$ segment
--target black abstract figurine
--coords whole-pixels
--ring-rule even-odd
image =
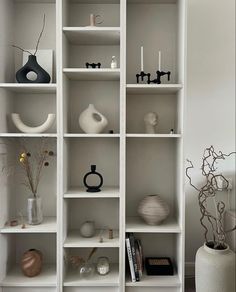
[[[83,179],[83,182],[86,188],[87,188],[87,192],[99,192],[102,190],[100,189],[103,184],[103,178],[101,174],[97,172],[96,171],[96,165],[91,165],[91,171],[86,174],[85,175]],[[89,175],[94,175],[98,176],[100,180],[99,184],[95,186],[91,186],[87,184],[87,180],[88,176],[91,176]]]
[[[100,62],[98,63],[90,63],[86,62],[86,68],[91,68],[89,67],[94,68],[101,68],[101,63]]]

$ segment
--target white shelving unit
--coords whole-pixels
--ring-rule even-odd
[[[26,200],[28,194],[17,175],[18,169],[10,176],[0,176],[0,292],[144,292],[184,292],[184,175],[183,159],[184,147],[185,67],[185,18],[186,0],[0,0],[1,37],[0,60],[0,153],[4,152],[0,167],[12,164],[5,158],[17,153],[19,143],[23,142],[33,148],[38,146],[40,139],[46,139],[49,146],[58,155],[43,176],[40,190],[44,211],[44,220],[41,225],[33,226],[26,224],[26,228],[8,226],[5,222],[19,217],[19,212],[26,216]],[[52,84],[20,84],[15,82],[15,73],[22,64],[22,52],[11,48],[8,44],[15,44],[28,49],[34,48],[36,35],[41,30],[42,13],[46,13],[46,25],[40,44],[40,49],[52,49],[54,54]],[[127,232],[131,232],[142,241],[144,256],[169,256],[175,265],[175,274],[171,276],[147,276],[145,271],[140,282],[131,283],[129,270],[126,266],[126,255],[125,238]],[[138,202],[148,194],[160,194],[170,206],[170,216],[162,225],[148,226],[137,215]],[[111,272],[105,276],[100,276],[96,273],[89,279],[80,278],[78,271],[69,264],[71,254],[86,257],[94,246],[97,250],[93,259],[95,264],[99,256],[107,256],[111,264]],[[108,118],[108,125],[102,134],[84,134],[78,123],[79,114],[91,103]],[[20,270],[20,260],[23,253],[30,248],[40,249],[44,256],[43,271],[38,277],[26,278]],[[37,125],[44,121],[48,113],[56,113],[56,123],[44,134],[27,134],[18,132],[9,115],[17,111],[26,123]],[[136,74],[140,72],[140,46],[144,46],[144,71],[151,74],[151,79],[155,79],[155,73],[158,68],[158,51],[162,51],[162,70],[171,72],[170,82],[164,77],[161,84],[136,83]],[[98,172],[102,173],[105,182],[100,193],[88,193],[83,185],[83,177],[92,164],[96,164]],[[146,112],[155,111],[158,116],[157,134],[146,134],[143,118]],[[93,238],[82,238],[79,231],[82,222],[94,219],[97,231]],[[103,22],[95,27],[88,27],[90,13],[101,15]],[[85,62],[101,62],[101,69],[86,69]],[[118,62],[118,69],[110,69],[111,58],[115,55]],[[108,229],[113,229],[114,239],[108,239]],[[103,242],[99,242],[102,229]]]

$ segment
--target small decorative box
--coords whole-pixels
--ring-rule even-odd
[[[173,275],[174,273],[173,265],[170,258],[166,257],[148,257],[146,258],[145,259],[145,264],[147,275]]]

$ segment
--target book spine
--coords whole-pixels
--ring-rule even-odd
[[[133,262],[134,270],[136,281],[140,281],[140,277],[138,269],[137,261],[136,256],[135,241],[134,235],[132,234],[129,235],[129,236],[131,248],[132,258]]]
[[[128,238],[126,238],[126,244],[127,252],[129,263],[131,278],[132,282],[136,282],[136,280],[134,268],[132,256],[131,246],[130,243],[130,239]]]

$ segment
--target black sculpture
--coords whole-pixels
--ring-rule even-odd
[[[88,67],[95,68],[101,68],[101,63],[90,63],[86,62],[86,68],[90,68]]]
[[[97,172],[96,171],[96,165],[91,165],[91,171],[86,174],[85,175],[83,179],[83,182],[85,186],[88,189],[85,191],[90,192],[99,192],[102,190],[100,189],[103,184],[103,178],[101,174]],[[90,176],[91,175],[97,175],[100,179],[100,183],[96,186],[91,186],[87,184],[87,180],[88,176]]]

